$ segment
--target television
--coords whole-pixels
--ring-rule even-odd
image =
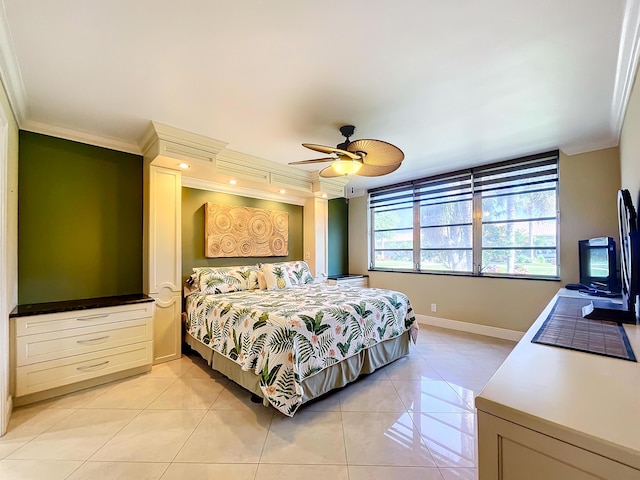
[[[618,220],[620,247],[620,282],[622,302],[613,302],[609,300],[594,300],[582,308],[583,317],[594,319],[614,321],[620,323],[638,323],[638,310],[636,305],[640,291],[640,234],[637,215],[629,191],[624,189],[618,191]]]
[[[612,237],[599,237],[586,240],[580,240],[578,243],[580,284],[584,287],[581,291],[593,295],[601,296],[620,295],[620,286],[618,282],[616,255],[616,243]]]

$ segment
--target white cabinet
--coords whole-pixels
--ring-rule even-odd
[[[351,286],[362,287],[368,287],[368,276],[364,275],[347,275],[345,276],[340,276],[332,278],[327,278],[327,283],[331,285]]]
[[[154,304],[151,298],[138,295],[134,303],[114,304],[113,299],[102,302],[94,300],[95,308],[83,308],[48,313],[45,307],[40,314],[35,304],[36,314],[20,312],[20,306],[12,316],[11,333],[14,380],[14,393],[17,405],[34,401],[149,370],[153,359],[153,322]],[[83,301],[69,302],[71,308],[83,305]],[[50,308],[52,304],[42,304]]]
[[[640,363],[531,342],[553,309],[559,296],[578,297],[562,289],[547,306],[487,384],[475,401],[478,413],[478,452],[479,480],[575,480],[608,479],[613,480],[640,479],[640,418],[638,414],[640,395]],[[623,325],[630,344],[637,356],[640,352],[640,325]]]

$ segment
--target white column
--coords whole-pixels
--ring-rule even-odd
[[[144,181],[145,185],[144,266],[144,292],[155,299],[154,330],[154,364],[180,358],[181,352],[181,182],[181,172],[152,165],[145,160]]]
[[[321,198],[308,198],[305,202],[304,208],[303,243],[304,258],[309,265],[312,273],[315,277],[322,275],[326,277],[328,269],[327,249],[328,227],[328,200]]]

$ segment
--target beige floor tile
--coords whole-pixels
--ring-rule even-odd
[[[476,425],[476,415],[472,413],[422,413],[413,416],[414,422],[418,428],[419,432],[429,449],[438,467],[464,467],[475,468],[477,464]]]
[[[359,381],[346,387],[339,392],[340,406],[342,411],[371,412],[404,412],[406,409],[399,396],[394,385],[391,381],[379,381],[361,382]]]
[[[80,461],[66,461],[44,460],[5,460],[0,461],[0,479],[7,480],[61,480],[65,479],[77,468],[83,463]]]
[[[478,480],[478,474],[477,469],[473,468],[441,468],[440,470],[445,480]]]
[[[191,367],[186,370],[180,378],[199,378],[208,379],[210,378],[226,384],[229,380],[225,376],[218,372],[212,369],[205,361],[201,359],[203,361],[194,361]]]
[[[258,463],[269,428],[273,414],[273,409],[262,408],[258,410],[232,411],[223,411],[209,410],[176,457],[175,462],[216,463]]]
[[[350,480],[444,480],[441,474],[437,467],[404,467],[382,466],[349,466],[349,476]]]
[[[223,390],[211,406],[211,410],[244,411],[259,411],[264,409],[268,410],[272,410],[271,407],[266,407],[261,403],[255,403],[251,402],[251,392],[237,385],[236,383],[229,381]]]
[[[349,474],[346,466],[328,465],[277,465],[259,464],[255,480],[279,480],[283,479],[326,480],[349,480]]]
[[[344,437],[340,412],[319,412],[303,411],[291,418],[278,414],[274,414],[259,463],[280,463],[284,464],[294,460],[296,464],[330,464],[337,465],[346,464]]]
[[[107,384],[79,391],[56,397],[37,403],[33,405],[49,408],[56,408],[71,409],[82,408],[117,385],[120,382],[111,382]]]
[[[47,409],[41,406],[17,407],[13,412],[8,427],[7,431],[4,436],[0,437],[0,459],[4,458],[12,453],[36,437],[64,419],[76,411],[75,409]]]
[[[173,378],[175,379],[180,377],[194,365],[193,360],[189,357],[184,355],[179,359],[152,366],[152,371],[145,375],[158,378]]]
[[[490,371],[475,363],[471,360],[465,357],[458,359],[432,359],[428,361],[429,365],[446,381],[453,380],[471,380],[488,381],[495,372],[492,370]]]
[[[342,414],[348,465],[367,465],[436,466],[419,432],[413,423],[411,416],[407,413],[377,413],[343,412]]]
[[[199,423],[206,412],[202,410],[146,410],[141,413],[99,450],[90,460],[99,461],[161,462],[171,462]]]
[[[147,376],[138,376],[119,383],[106,392],[87,404],[84,408],[111,408],[134,409],[144,409],[153,401],[172,385],[177,380],[174,378],[155,378]]]
[[[435,381],[431,380],[419,381],[404,381],[398,380],[393,382],[398,394],[407,410],[411,412],[473,412],[473,406],[469,404],[445,381]]]
[[[326,412],[335,411],[340,411],[340,407],[339,390],[336,390],[327,394],[326,394],[320,398],[315,399],[303,405],[299,411],[328,411]]]
[[[86,460],[136,416],[141,412],[137,410],[91,409],[81,409],[73,413],[13,453],[7,458],[18,459],[67,460]]]
[[[446,382],[449,383],[456,392],[468,401],[468,400],[471,395],[474,399],[482,390],[487,382],[483,380],[450,380]]]
[[[388,376],[392,380],[442,380],[442,379],[438,372],[421,356],[408,356],[399,359],[384,368]]]
[[[209,409],[213,403],[224,389],[225,385],[220,383],[213,379],[187,378],[183,377],[178,380],[147,407],[149,409]]]
[[[75,471],[67,480],[99,480],[103,479],[126,480],[159,480],[169,465],[169,463],[137,463],[115,462],[98,462],[88,461]]]
[[[189,463],[172,463],[160,480],[183,480],[187,479],[194,480],[232,480],[254,480],[258,464],[211,464]]]

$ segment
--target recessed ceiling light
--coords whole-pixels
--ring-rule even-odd
[[[183,169],[189,169],[190,167],[190,165],[186,163],[179,163],[178,166]]]
[[[285,194],[286,192],[286,190],[282,189],[280,189],[279,192],[281,194]]]
[[[321,198],[326,198],[329,196],[325,193],[324,192],[321,196],[323,197]]]
[[[234,185],[238,184],[237,183],[237,180],[231,179],[230,181],[229,179],[229,184]]]

